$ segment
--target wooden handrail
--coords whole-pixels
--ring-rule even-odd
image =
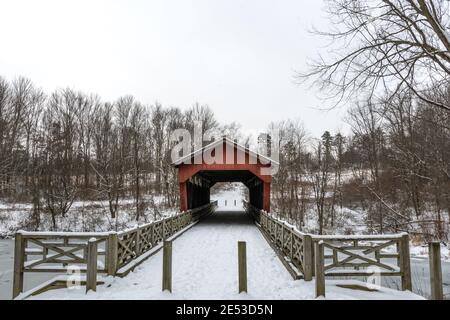
[[[292,226],[253,206],[247,202],[243,202],[247,210],[254,218],[275,247],[302,273],[306,281],[311,280],[319,261],[315,255],[315,247],[319,242],[325,251],[323,258],[323,267],[319,266],[318,270],[323,270],[323,277],[342,276],[367,276],[369,272],[360,269],[378,268],[379,274],[386,276],[400,276],[402,280],[402,290],[411,290],[411,276],[409,250],[409,237],[407,233],[384,235],[318,235],[301,232]],[[393,266],[383,260],[397,258],[397,265]],[[394,248],[389,252],[382,252],[388,248]]]
[[[80,268],[80,272],[88,272],[89,266],[95,266],[96,270],[89,270],[90,278],[89,286],[93,286],[93,275],[99,272],[114,276],[119,269],[153,248],[165,239],[182,230],[193,222],[193,214],[202,216],[212,213],[218,202],[216,201],[201,207],[156,221],[118,232],[37,232],[17,231],[15,237],[14,271],[13,282],[13,299],[23,292],[24,272],[67,272],[67,266],[76,266]],[[94,253],[98,263],[92,262]],[[89,251],[89,239],[91,248]],[[31,260],[27,257],[35,258]],[[95,245],[96,250],[92,249]]]

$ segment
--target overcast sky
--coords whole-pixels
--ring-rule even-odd
[[[318,111],[323,104],[317,97],[317,92],[294,82],[295,71],[305,70],[307,59],[326,49],[323,41],[307,32],[313,26],[326,27],[328,22],[323,11],[324,2],[316,0],[213,0],[93,1],[2,0],[0,12],[0,29],[2,33],[0,45],[0,75],[10,80],[19,75],[27,76],[49,93],[57,88],[69,87],[89,93],[98,93],[103,99],[112,101],[122,95],[131,94],[143,103],[151,104],[157,101],[166,106],[190,107],[194,102],[210,105],[221,123],[237,121],[250,131],[262,130],[272,121],[290,118],[301,119],[312,136],[320,136],[324,130],[348,132],[347,125],[341,120],[346,110]]]

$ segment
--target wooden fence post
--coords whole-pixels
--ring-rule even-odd
[[[174,229],[175,231],[175,218],[171,218],[169,221],[170,227],[170,231],[169,236],[171,236],[175,233]]]
[[[294,228],[292,226],[290,229],[290,235],[289,233],[290,239],[290,245],[289,250],[290,254],[289,257],[291,260],[291,262],[293,262],[294,252],[293,253],[294,249],[293,250],[294,246],[294,237],[293,232]]]
[[[325,297],[325,285],[324,262],[324,246],[322,241],[317,241],[319,242],[315,242],[315,280],[316,298],[320,297],[321,296]]]
[[[86,282],[86,293],[90,290],[96,291],[97,277],[97,241],[95,238],[91,238],[88,242],[87,249],[87,259]]]
[[[155,230],[154,232],[155,227],[155,223],[152,223],[151,228],[151,246],[154,247],[156,243],[155,242]]]
[[[172,234],[173,221],[171,218],[167,220],[166,223],[167,230],[166,237],[169,238]]]
[[[248,293],[247,292],[247,271],[246,246],[246,242],[240,241],[238,243],[238,271],[239,289],[239,293],[244,292]]]
[[[162,237],[163,239],[161,240],[165,241],[166,239],[166,220],[167,219],[163,218],[162,223]]]
[[[192,223],[193,220],[192,213],[187,213],[186,220],[184,227],[185,227],[191,223]]]
[[[118,240],[117,233],[115,232],[110,232],[109,237],[108,235],[107,250],[106,254],[107,260],[107,269],[108,275],[113,276],[115,276],[117,270],[118,260]]]
[[[23,292],[24,278],[24,261],[25,249],[23,237],[21,231],[17,231],[15,235],[14,261],[13,287],[13,299],[17,297],[21,293]]]
[[[141,234],[141,230],[139,226],[139,224],[136,229],[135,244],[135,257],[137,257],[139,256],[141,252],[140,241]]]
[[[163,265],[162,286],[162,291],[169,290],[167,291],[172,292],[172,241],[164,241],[163,252]]]
[[[403,291],[407,290],[412,291],[411,268],[410,263],[409,240],[409,236],[410,235],[406,234],[401,237],[400,243],[401,241],[400,250],[401,263],[401,267],[402,277],[401,275],[402,283],[402,289]]]
[[[443,300],[443,294],[442,275],[441,264],[440,243],[438,242],[430,242],[429,245],[429,262],[430,270],[431,293],[431,300]]]
[[[304,280],[306,281],[310,281],[312,280],[313,272],[313,250],[314,250],[312,241],[312,237],[309,235],[304,235],[303,240],[303,264]]]

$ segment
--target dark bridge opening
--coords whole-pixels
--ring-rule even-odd
[[[175,161],[173,164],[178,170],[178,174],[180,190],[180,210],[184,211],[205,205],[210,202],[210,188],[215,184],[221,182],[241,182],[249,189],[249,200],[252,205],[268,212],[270,211],[270,197],[271,169],[278,167],[278,162],[250,150],[227,138],[217,141]],[[214,157],[216,161],[205,161],[204,155]]]
[[[260,209],[263,209],[264,189],[264,182],[248,170],[201,170],[187,181],[186,189],[187,193],[187,209],[191,209],[205,205],[210,202],[210,190],[216,183],[227,182],[241,182],[248,188],[249,202],[254,206]]]

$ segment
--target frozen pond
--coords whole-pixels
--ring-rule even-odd
[[[413,291],[423,296],[428,297],[430,296],[430,288],[429,267],[429,263],[428,259],[412,258],[411,261],[412,271]],[[441,262],[443,285],[443,289],[444,295],[446,299],[450,299],[450,262]]]
[[[14,244],[13,240],[0,240],[0,300],[10,299],[12,290],[12,280],[13,258],[13,250]]]
[[[0,238],[0,300],[8,300],[12,298],[13,259],[14,253],[14,241],[10,239],[2,240]],[[56,275],[52,274],[30,273],[25,273],[25,282],[24,289],[27,290],[32,288],[54,277]]]

